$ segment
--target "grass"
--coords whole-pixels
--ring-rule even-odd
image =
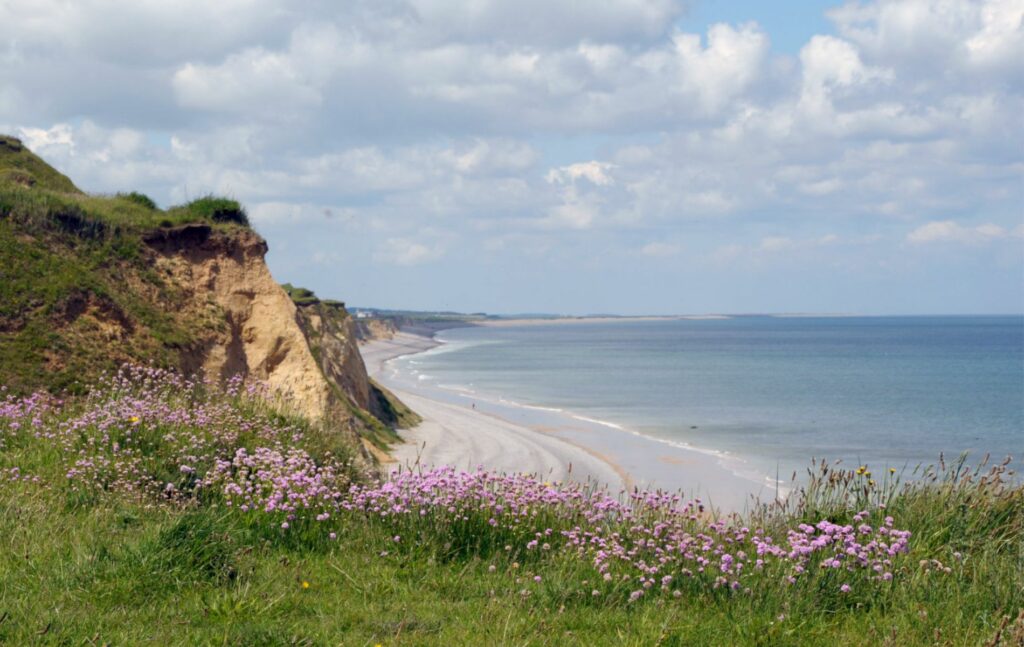
[[[791,586],[781,577],[784,563],[741,577],[751,593],[710,586],[711,574],[671,584],[679,598],[656,590],[630,602],[636,582],[603,583],[591,560],[558,548],[559,537],[581,523],[568,489],[525,479],[515,481],[546,499],[512,525],[487,523],[493,512],[467,498],[453,514],[446,505],[425,504],[424,514],[379,514],[372,503],[346,511],[321,502],[287,512],[239,509],[243,498],[216,487],[196,488],[196,478],[209,476],[214,456],[234,456],[239,448],[286,447],[306,452],[325,488],[390,496],[370,475],[346,469],[345,448],[302,420],[280,414],[236,382],[225,392],[140,369],[133,378],[107,383],[86,398],[60,403],[10,398],[0,404],[0,641],[12,644],[89,644],[404,645],[441,644],[632,645],[748,644],[1019,645],[1024,632],[1024,489],[1006,482],[1006,466],[968,468],[963,460],[926,469],[904,482],[898,474],[871,475],[866,467],[848,471],[829,464],[815,466],[805,487],[785,506],[761,508],[741,519],[724,519],[721,526],[759,525],[782,542],[787,528],[823,519],[854,524],[859,510],[870,509],[869,520],[888,514],[912,533],[908,553],[893,558],[893,582],[861,583],[848,595],[837,590],[837,570],[812,568]],[[605,519],[609,532],[636,533],[636,528],[656,529],[662,508],[641,508],[635,521]],[[87,477],[67,477],[69,466],[84,458],[101,465],[103,456],[121,467]],[[152,474],[175,481],[177,495],[166,497],[161,489],[137,488]],[[550,527],[553,550],[530,549],[523,542]],[[710,516],[687,521],[694,533],[714,533]],[[448,480],[427,497],[446,497],[459,486]],[[93,478],[116,473],[122,478],[92,489]],[[314,521],[312,514],[331,509],[330,519]],[[417,491],[429,481],[410,477]],[[176,468],[187,460],[193,476]]]
[[[79,393],[87,381],[125,361],[154,361],[162,365],[176,365],[180,356],[212,322],[186,320],[179,310],[179,295],[153,271],[144,238],[152,231],[201,222],[225,231],[249,226],[247,216],[236,200],[208,196],[162,211],[149,196],[136,192],[105,196],[87,195],[12,137],[0,135],[0,360],[8,387],[25,392],[41,387],[57,392],[67,389]]]
[[[25,148],[21,141],[14,137],[0,134],[0,182],[6,182],[15,183],[21,186],[33,186],[54,191],[66,193],[76,193],[80,192],[68,178]]]
[[[285,283],[280,285],[296,305],[313,305],[321,302],[314,292],[306,288],[293,286],[291,283]]]

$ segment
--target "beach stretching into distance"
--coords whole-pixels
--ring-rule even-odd
[[[668,443],[563,412],[547,412],[533,408],[513,407],[477,398],[451,397],[421,385],[395,369],[391,360],[428,351],[442,344],[434,338],[436,327],[422,326],[403,330],[390,339],[372,340],[359,347],[370,376],[380,382],[423,418],[420,426],[399,432],[405,443],[391,447],[391,470],[448,466],[471,471],[479,467],[505,473],[530,473],[552,481],[595,481],[613,492],[638,486],[677,490],[699,498],[721,511],[741,511],[749,507],[754,498],[770,502],[782,490],[755,475],[739,475],[723,464],[721,455]]]

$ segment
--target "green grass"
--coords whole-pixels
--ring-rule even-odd
[[[290,283],[281,284],[281,286],[296,305],[311,305],[320,303],[320,299],[316,296],[314,292],[306,288],[294,286]]]
[[[172,364],[174,350],[188,345],[193,330],[176,321],[170,312],[122,286],[133,279],[167,303],[174,303],[177,295],[145,266],[137,241],[122,237],[96,239],[58,236],[45,232],[27,233],[25,228],[0,217],[0,362],[7,385],[22,392],[41,387],[56,391],[81,388],[83,382],[127,359],[151,359],[163,364]]]
[[[927,645],[1019,644],[1024,637],[1024,514],[1024,489],[999,483],[1006,470],[967,469],[963,461],[926,470],[908,484],[889,474],[869,486],[870,474],[822,467],[787,507],[760,509],[745,521],[781,528],[826,517],[842,523],[863,507],[880,504],[913,534],[910,554],[899,562],[895,582],[847,599],[837,596],[825,577],[810,577],[793,586],[764,581],[748,596],[693,585],[682,598],[652,596],[631,604],[620,595],[590,596],[597,575],[588,563],[559,552],[504,550],[505,537],[491,533],[483,519],[470,519],[458,528],[450,521],[341,516],[328,527],[339,534],[332,540],[320,526],[296,522],[287,533],[268,515],[242,513],[214,495],[172,504],[110,492],[92,497],[73,496],[63,476],[66,454],[47,440],[7,427],[0,418],[0,641],[7,644],[452,645],[510,644],[519,645],[801,645],[838,644]],[[245,418],[303,431],[295,442],[323,460],[345,449],[303,422],[242,401],[235,405]],[[40,477],[40,483],[7,478],[13,465]],[[561,529],[556,516],[543,514],[524,523]],[[154,440],[179,427],[147,430]],[[243,436],[234,442],[247,447],[258,437]],[[161,445],[155,440],[148,450],[160,459]],[[407,541],[392,541],[399,528]]]
[[[618,600],[594,601],[579,594],[580,568],[570,563],[545,564],[545,584],[530,583],[531,567],[512,568],[510,557],[488,554],[439,560],[439,546],[413,546],[396,551],[385,528],[366,523],[346,526],[335,543],[316,538],[292,540],[225,509],[175,510],[113,501],[92,507],[54,508],[56,494],[19,486],[0,495],[0,616],[0,639],[10,644],[193,644],[400,644],[673,645],[706,644],[796,645],[820,644],[959,645],[982,644],[994,636],[1004,615],[1016,617],[1022,576],[1010,557],[985,549],[950,577],[915,571],[888,595],[865,608],[833,608],[820,604],[815,589],[778,589],[751,598],[705,595],[630,606]]]
[[[33,186],[54,191],[68,193],[80,193],[76,186],[65,176],[25,148],[21,141],[11,136],[0,134],[0,182],[12,182],[22,186]]]
[[[154,361],[162,365],[177,365],[178,356],[211,322],[182,320],[175,312],[179,295],[153,271],[144,238],[155,230],[198,223],[225,230],[248,226],[247,214],[235,200],[208,196],[162,211],[149,196],[136,192],[107,196],[85,195],[66,178],[11,137],[0,135],[0,361],[8,387],[22,391],[43,387],[52,391],[81,390],[84,382],[126,360]]]

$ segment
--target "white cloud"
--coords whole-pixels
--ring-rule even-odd
[[[710,27],[707,36],[707,48],[702,47],[700,35],[694,34],[676,33],[673,38],[678,78],[682,91],[696,98],[703,110],[709,113],[719,110],[743,92],[757,76],[764,61],[768,48],[768,37],[752,22],[736,29],[726,24],[717,24]]]
[[[857,51],[850,43],[831,36],[816,35],[800,50],[800,59],[802,64],[804,92],[820,92],[835,88],[846,87],[879,79],[888,79],[892,77],[892,72],[881,69],[868,67],[863,64]]]
[[[40,154],[45,154],[55,147],[64,147],[68,149],[74,149],[74,142],[71,125],[62,123],[55,125],[48,129],[44,128],[23,127],[18,129],[21,137],[27,146]]]
[[[581,40],[612,41],[656,38],[665,32],[684,10],[684,3],[678,0],[606,0],[596,3],[585,0],[565,0],[557,3],[547,0],[523,0],[513,3],[497,0],[476,0],[467,3],[461,0],[411,0],[409,4],[414,12],[416,20],[440,40],[497,41],[512,41],[551,46],[577,43]]]
[[[914,244],[938,243],[944,242],[976,245],[1013,237],[1022,238],[1021,234],[1024,230],[1024,226],[1019,226],[1010,231],[998,225],[991,223],[985,223],[971,227],[962,225],[952,220],[933,221],[916,228],[907,235],[907,240]]]
[[[625,255],[668,253],[669,241],[684,240],[693,257],[776,262],[841,253],[875,233],[890,244],[1008,240],[1019,232],[1024,135],[1019,123],[1024,110],[1024,0],[891,0],[848,2],[828,13],[836,33],[809,37],[796,56],[773,54],[770,34],[754,23],[712,24],[702,34],[677,27],[685,3],[674,0],[525,0],[521,4],[492,0],[394,0],[293,4],[275,0],[156,2],[11,0],[0,3],[0,129],[18,134],[88,191],[140,189],[169,205],[209,191],[230,194],[248,204],[255,222],[289,241],[315,236],[318,250],[332,244],[399,267],[454,256],[454,242],[438,232],[460,232],[467,250],[492,249],[491,256],[559,249],[561,258],[586,257],[598,240]],[[949,220],[951,214],[971,214],[972,223]]]
[[[551,170],[547,173],[546,178],[549,183],[558,183],[562,184],[573,183],[579,179],[585,179],[596,186],[607,186],[615,183],[609,172],[615,165],[596,161],[589,161],[569,165]]]
[[[388,238],[377,250],[374,255],[374,261],[381,263],[390,263],[405,266],[417,265],[438,260],[445,254],[445,249],[439,245],[431,246],[418,241],[405,238]]]

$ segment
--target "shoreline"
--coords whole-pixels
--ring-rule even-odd
[[[401,331],[390,340],[377,340],[361,344],[360,349],[370,375],[390,390],[424,420],[418,427],[398,431],[405,443],[391,448],[390,454],[394,461],[390,466],[391,471],[421,467],[449,466],[470,471],[480,467],[508,473],[529,473],[557,481],[591,482],[615,492],[627,489],[629,484],[628,474],[605,457],[472,407],[431,398],[388,378],[386,367],[391,360],[428,351],[443,345],[433,338]]]
[[[727,454],[695,448],[647,436],[610,423],[551,408],[520,404],[509,400],[435,388],[395,369],[394,360],[444,347],[433,335],[446,327],[402,331],[391,339],[364,342],[359,346],[370,375],[392,391],[425,420],[415,428],[398,432],[406,442],[391,449],[393,471],[401,466],[449,465],[467,470],[480,466],[499,471],[547,474],[557,479],[592,480],[609,486],[612,491],[642,487],[682,492],[704,501],[723,512],[743,512],[756,499],[766,502],[786,493],[780,485],[739,474],[725,465]]]

